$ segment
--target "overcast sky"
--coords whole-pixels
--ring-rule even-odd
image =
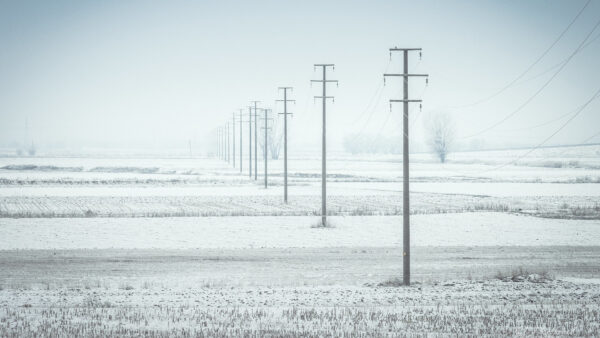
[[[400,54],[389,57],[389,47],[423,47],[422,61],[417,53],[410,55],[410,71],[431,74],[428,87],[421,79],[411,79],[410,97],[424,99],[422,113],[416,106],[411,111],[412,135],[415,145],[424,141],[423,123],[432,112],[450,114],[460,143],[483,142],[488,145],[535,145],[554,133],[572,115],[565,115],[583,105],[600,87],[600,28],[593,29],[600,19],[600,1],[592,0],[580,17],[540,62],[511,87],[486,100],[524,72],[554,42],[588,1],[359,1],[0,1],[0,145],[5,147],[31,141],[41,148],[60,147],[185,148],[190,140],[200,149],[207,148],[213,131],[252,100],[262,100],[261,106],[277,108],[278,86],[293,86],[296,105],[292,106],[291,137],[295,145],[319,145],[321,126],[321,105],[311,97],[320,94],[320,85],[309,83],[322,75],[313,71],[313,63],[336,63],[330,78],[340,80],[339,87],[331,84],[329,91],[336,101],[328,105],[328,132],[333,147],[339,147],[344,136],[350,133],[396,135],[401,127],[401,105],[396,105],[390,113],[388,100],[402,98],[400,79],[389,79],[382,88],[382,72],[399,72],[403,61]],[[578,143],[600,131],[600,98],[592,102],[548,143]],[[591,32],[590,37],[564,67],[552,67],[567,59]],[[493,128],[488,129],[523,106],[518,112]]]

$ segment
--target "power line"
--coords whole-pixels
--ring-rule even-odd
[[[580,108],[577,112],[554,132],[549,136],[533,148],[524,154],[518,157],[512,161],[504,164],[492,169],[497,170],[506,166],[512,164],[525,157],[542,146],[548,141],[562,130],[576,117],[594,100],[600,95],[600,89],[598,89],[592,97],[582,106]]]
[[[378,86],[377,86],[375,91],[368,102],[367,106],[365,108],[361,114],[352,122],[353,125],[359,122],[365,115],[371,106],[376,96],[377,96],[377,103],[381,95],[380,91],[382,91],[384,84],[380,81],[378,81]],[[383,73],[386,73],[391,63],[391,58],[383,71]],[[369,115],[369,120],[373,112],[373,108],[371,111],[371,115]]]
[[[542,127],[553,123],[561,120],[568,116],[576,113],[577,109],[574,110],[569,112],[558,117],[539,124],[532,126],[525,127],[512,129],[498,130],[496,131],[501,132],[515,132],[534,129]]]
[[[364,136],[364,133],[367,127],[370,123],[375,112],[379,107],[381,103],[380,99],[381,99],[383,93],[383,89],[385,81],[381,83],[380,90],[374,105],[372,107],[369,114],[366,122],[362,124],[361,128],[356,135],[358,137]],[[420,66],[421,61],[420,59],[415,67],[415,71]],[[379,134],[385,125],[385,122],[377,134],[379,137]],[[385,74],[389,68],[390,62],[384,71]],[[389,114],[386,118],[386,123],[389,118]],[[365,109],[364,114],[368,111]],[[390,115],[391,113],[391,106],[390,108]]]
[[[488,127],[487,127],[480,131],[473,134],[462,137],[459,139],[465,139],[477,136],[482,134],[496,127],[515,115],[519,112],[541,93],[552,81],[565,67],[569,62],[577,53],[592,34],[600,24],[600,19],[579,45],[571,54],[568,58],[566,62],[554,73],[552,77],[541,86],[537,91],[515,110],[503,118],[499,121]]]
[[[517,86],[528,82],[536,79],[544,75],[557,68],[567,61],[569,59],[568,57],[539,73],[530,77],[514,84],[517,85]],[[597,34],[594,38],[589,41],[579,49],[578,53],[582,51],[593,43],[600,38],[600,34]]]
[[[553,137],[561,131],[572,121],[592,102],[600,96],[600,87],[590,99],[583,104],[571,117],[556,130],[546,138],[538,144],[527,151],[523,154],[510,161],[494,167],[475,172],[467,172],[445,169],[446,170],[453,171],[458,173],[465,174],[477,175],[494,171],[498,170],[507,166],[515,163],[524,158],[530,154],[534,151],[540,148]],[[594,137],[600,135],[600,132],[587,139],[584,143],[588,141]]]
[[[478,105],[491,99],[499,95],[514,85],[522,78],[542,60],[554,47],[563,37],[571,27],[577,20],[581,15],[590,3],[592,0],[588,0],[586,3],[577,14],[560,34],[546,50],[528,67],[518,76],[502,88],[491,95],[475,102],[468,104],[460,106],[456,106],[452,108],[463,108]]]

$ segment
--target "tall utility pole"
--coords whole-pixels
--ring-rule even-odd
[[[257,131],[258,127],[257,122],[258,118],[257,117],[257,103],[261,102],[259,101],[252,101],[250,102],[254,103],[254,117],[255,127],[254,131],[255,137],[254,136],[255,144],[254,150],[255,154],[255,180],[257,180],[257,149],[258,151],[257,144],[258,142],[257,137]]]
[[[235,113],[232,113],[232,160],[233,168],[235,168],[236,164],[236,156],[235,149],[236,151],[235,128]]]
[[[240,173],[242,173],[243,164],[242,157],[243,152],[242,133],[242,121],[243,123],[242,114],[243,109],[240,109],[239,116],[239,134],[240,132],[239,138],[240,142],[239,149],[239,157],[240,169]]]
[[[248,119],[249,125],[249,133],[248,131],[249,139],[249,177],[252,178],[252,108],[253,107],[249,106],[249,111],[248,115],[249,121]]]
[[[315,64],[314,67],[322,67],[322,80],[311,80],[311,82],[322,82],[322,96],[315,96],[314,98],[322,98],[322,225],[323,227],[327,226],[327,222],[326,197],[326,103],[327,99],[334,99],[334,96],[326,96],[326,86],[328,82],[335,82],[337,85],[338,81],[336,80],[327,80],[326,73],[328,67],[332,67],[333,70],[335,70],[335,64]]]
[[[292,91],[294,89],[291,87],[279,87],[278,89],[283,91],[284,96],[283,100],[275,100],[284,103],[284,113],[278,113],[284,115],[284,202],[287,203],[288,201],[288,182],[287,161],[287,115],[293,115],[287,112],[287,102],[295,102],[295,100],[287,100],[287,92],[288,90]]]
[[[408,51],[419,51],[421,54],[421,48],[399,48],[395,47],[389,49],[391,58],[392,52],[398,51],[403,52],[404,73],[400,74],[384,74],[384,84],[386,76],[398,76],[403,78],[403,100],[390,100],[390,109],[391,103],[398,102],[403,103],[403,284],[407,286],[410,285],[410,205],[409,200],[410,196],[409,187],[409,132],[408,115],[409,113],[408,104],[412,102],[421,102],[421,100],[409,100],[408,95],[408,81],[409,77],[428,77],[428,74],[409,74],[408,69]]]
[[[265,190],[268,186],[268,184],[267,177],[268,177],[267,172],[268,149],[268,128],[268,119],[269,121],[268,116],[269,109],[263,109],[264,113],[264,118],[265,124],[263,128],[265,130],[264,141],[264,180]]]

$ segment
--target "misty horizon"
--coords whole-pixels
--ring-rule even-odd
[[[410,94],[423,99],[423,108],[411,107],[411,149],[420,151],[426,148],[425,120],[432,113],[450,114],[455,126],[459,149],[535,146],[551,134],[598,90],[594,81],[600,74],[595,60],[600,51],[599,30],[595,29],[600,3],[594,2],[567,28],[585,2],[540,1],[505,3],[488,2],[476,5],[466,1],[441,2],[327,2],[320,8],[309,2],[287,4],[264,2],[238,5],[237,11],[230,11],[226,2],[182,2],[175,6],[142,2],[81,2],[74,6],[59,2],[4,2],[0,7],[0,39],[4,48],[0,56],[0,145],[8,153],[33,145],[41,151],[96,148],[117,149],[187,149],[190,142],[197,153],[205,154],[214,150],[214,130],[255,99],[278,114],[283,107],[274,100],[281,99],[278,86],[293,86],[292,98],[298,101],[289,108],[294,115],[289,124],[291,145],[300,149],[319,149],[320,103],[311,97],[319,94],[318,86],[311,86],[310,80],[317,77],[312,64],[326,61],[337,64],[330,76],[339,80],[339,86],[329,88],[336,101],[328,104],[329,142],[332,150],[343,150],[344,138],[350,135],[375,135],[400,142],[402,107],[396,104],[391,111],[387,100],[400,97],[401,83],[390,78],[383,87],[383,73],[401,70],[401,55],[390,58],[388,48],[396,46],[423,47],[423,57],[411,56],[410,71],[429,73],[429,85],[418,79],[411,80]],[[573,121],[545,144],[577,144],[593,135],[600,120],[598,100],[594,100]],[[566,66],[559,66],[576,50]],[[408,7],[412,15],[400,15]],[[600,141],[597,136],[588,142]]]

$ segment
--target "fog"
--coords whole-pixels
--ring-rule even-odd
[[[320,150],[321,103],[312,96],[321,94],[320,84],[309,84],[322,75],[313,69],[314,63],[333,63],[337,66],[327,76],[339,80],[339,87],[329,84],[328,91],[336,100],[328,103],[328,137],[332,150],[343,150],[342,141],[349,135],[375,135],[400,141],[402,106],[396,103],[390,111],[389,99],[401,99],[402,87],[399,78],[389,78],[383,88],[383,71],[401,73],[402,55],[389,56],[389,47],[423,47],[422,60],[417,53],[410,54],[409,71],[430,74],[429,85],[420,79],[410,79],[409,96],[423,99],[422,112],[417,105],[411,108],[411,139],[415,152],[424,148],[426,119],[433,113],[445,113],[452,118],[459,147],[466,149],[474,146],[488,148],[538,145],[562,126],[572,115],[566,115],[586,103],[598,89],[600,44],[598,24],[600,3],[593,0],[557,42],[558,38],[587,1],[471,1],[313,1],[279,2],[179,1],[175,2],[119,1],[2,1],[0,10],[0,148],[13,149],[32,143],[41,151],[100,149],[146,149],[150,151],[187,150],[191,142],[194,155],[214,151],[215,131],[242,108],[246,114],[251,100],[261,100],[260,105],[281,113],[279,86],[294,86],[290,137],[291,149]],[[546,144],[565,144],[600,141],[600,136],[590,139],[600,126],[599,100],[594,100]],[[563,68],[555,66],[566,60],[584,42],[583,46]],[[494,95],[516,79],[520,79],[498,95]],[[523,77],[518,77],[544,55]]]

